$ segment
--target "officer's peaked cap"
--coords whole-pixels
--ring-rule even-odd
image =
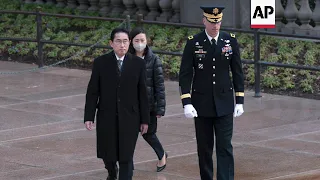
[[[222,12],[225,7],[221,6],[200,6],[200,7],[203,11],[203,16],[206,17],[207,20],[212,23],[217,23],[223,20],[222,19],[223,14]]]

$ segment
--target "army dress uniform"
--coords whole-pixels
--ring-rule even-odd
[[[180,68],[179,77],[180,94],[183,106],[192,104],[198,115],[195,119],[196,134],[201,180],[212,180],[213,176],[213,168],[212,155],[214,142],[213,133],[216,137],[217,169],[217,180],[233,180],[234,172],[234,165],[232,147],[231,142],[233,127],[234,97],[237,104],[244,104],[244,84],[242,67],[238,43],[234,34],[220,31],[217,37],[210,37],[205,30],[194,36],[189,36],[184,50]],[[208,21],[213,23],[222,21],[222,7],[201,7],[204,11],[204,16],[207,17]],[[211,15],[216,11],[216,15]],[[231,71],[232,77],[230,76]]]

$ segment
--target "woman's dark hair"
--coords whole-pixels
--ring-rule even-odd
[[[147,35],[146,31],[142,28],[141,27],[137,27],[135,28],[130,32],[129,37],[129,38],[131,41],[129,48],[129,53],[134,54],[136,53],[136,51],[133,46],[133,41],[134,37],[141,33],[146,35],[147,37]],[[146,52],[146,48],[144,53],[145,54]]]

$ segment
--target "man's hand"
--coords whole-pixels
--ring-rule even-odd
[[[243,104],[236,104],[234,111],[234,117],[238,117],[242,115],[244,112],[243,108]]]
[[[143,135],[143,134],[147,133],[148,129],[148,124],[141,124],[140,127],[141,135]]]
[[[92,130],[93,125],[93,121],[86,121],[85,124],[86,129],[90,131]]]
[[[184,113],[187,118],[191,118],[198,117],[197,112],[193,106],[194,105],[188,104],[184,106]]]

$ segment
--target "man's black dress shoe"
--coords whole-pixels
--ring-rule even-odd
[[[119,171],[118,167],[116,164],[115,170],[115,174],[110,175],[112,174],[108,175],[108,176],[106,180],[117,180],[118,175],[118,171]]]
[[[117,178],[113,176],[108,176],[106,180],[117,180]]]

